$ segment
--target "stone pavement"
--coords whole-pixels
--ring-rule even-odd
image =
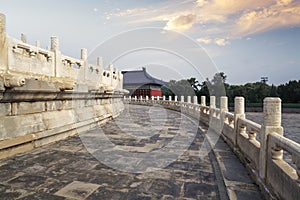
[[[204,143],[204,138],[205,127],[202,131],[198,131],[198,124],[177,112],[164,109],[160,107],[149,107],[129,105],[123,114],[116,119],[96,129],[62,141],[36,149],[32,151],[6,159],[0,161],[0,199],[81,199],[91,200],[96,199],[196,199],[261,199],[260,193],[249,177],[246,171],[226,144],[219,139],[215,149],[206,155],[200,155],[199,151]],[[176,155],[183,153],[178,159]]]

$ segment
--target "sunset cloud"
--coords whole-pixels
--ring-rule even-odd
[[[211,1],[203,0],[199,0],[198,2],[197,0],[198,6],[203,7],[205,12],[210,13],[212,13],[221,15],[226,16],[232,14],[236,14],[243,11],[247,10],[251,10],[272,5],[273,2],[274,4],[274,0],[265,0],[261,1],[253,0],[248,0],[244,1],[238,0],[215,0]]]
[[[228,42],[230,41],[225,40],[227,39],[221,38],[216,38],[215,40],[215,44],[217,44],[219,46],[225,46],[231,43]]]
[[[274,5],[268,8],[265,8],[258,10],[247,12],[245,13],[237,20],[235,29],[237,35],[249,35],[279,28],[300,25],[300,3],[291,5],[292,0],[280,0]]]
[[[203,37],[205,38],[197,38],[196,40],[201,43],[206,44],[210,44],[212,41],[212,39],[207,37]]]
[[[209,44],[214,43],[220,46],[228,45],[230,40],[243,37],[247,37],[254,34],[285,27],[300,25],[300,0],[265,0],[261,1],[255,0],[249,0],[245,1],[239,0],[197,0],[193,1],[177,1],[173,4],[166,2],[159,3],[148,7],[142,7],[132,8],[125,10],[120,10],[110,15],[110,17],[123,17],[128,25],[134,24],[135,25],[154,22],[163,24],[164,29],[188,33],[198,33],[202,35],[207,35],[207,38],[198,37],[197,42],[205,44]],[[226,40],[218,38],[227,38]]]
[[[197,0],[197,2],[196,2],[199,7],[201,7],[209,3],[207,0]]]
[[[192,14],[187,14],[189,15],[181,15],[174,18],[167,22],[166,26],[165,27],[166,30],[186,31],[192,27],[196,20],[196,15]]]

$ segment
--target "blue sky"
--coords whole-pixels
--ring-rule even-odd
[[[42,47],[49,46],[51,36],[58,36],[60,40],[60,48],[63,53],[75,57],[80,57],[80,48],[95,49],[97,45],[122,32],[145,27],[159,27],[165,30],[176,31],[189,37],[205,49],[219,71],[223,71],[228,77],[228,82],[234,84],[243,84],[247,82],[259,81],[262,76],[269,76],[269,83],[279,84],[284,83],[291,79],[300,79],[300,0],[265,0],[261,1],[255,0],[175,0],[165,1],[161,0],[151,1],[142,0],[136,1],[88,0],[53,0],[49,1],[31,0],[0,0],[0,12],[6,15],[7,27],[7,35],[19,38],[21,33],[25,33],[29,43],[34,44],[36,40],[40,40]],[[150,73],[159,78],[166,80],[173,78],[188,78],[196,75],[188,67],[184,68],[184,63],[178,61],[183,68],[181,76],[171,75],[173,73],[162,73],[161,66],[176,67],[172,58],[168,64],[168,57],[164,57],[166,62],[149,66]],[[126,69],[126,67],[137,68],[148,65],[143,55],[138,55],[133,63],[133,57],[117,62],[115,66],[121,69]],[[104,63],[109,62],[104,59]]]

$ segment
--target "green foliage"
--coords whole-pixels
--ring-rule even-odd
[[[297,80],[292,80],[285,84],[279,85],[277,89],[277,92],[281,98],[284,103],[300,103],[300,80],[296,81]]]
[[[195,78],[191,78],[186,80],[175,81],[173,80],[168,83],[163,89],[163,95],[168,96],[170,95],[175,96],[175,95],[180,96],[192,96],[197,95],[199,100],[201,96],[206,96],[208,100],[209,96],[216,96],[217,100],[218,100],[220,96],[228,96],[229,102],[233,104],[235,96],[242,96],[245,98],[246,104],[258,105],[258,106],[262,105],[263,99],[266,97],[280,97],[284,105],[294,107],[299,106],[300,100],[300,80],[292,80],[285,84],[278,85],[280,86],[269,85],[265,82],[261,82],[247,83],[243,85],[230,85],[226,83],[227,76],[222,72],[216,73],[212,80],[207,79],[200,84]]]
[[[187,97],[188,96],[196,96],[195,91],[198,91],[197,84],[195,77],[193,80],[180,80],[178,81],[172,80],[164,86],[162,88],[162,94],[165,96],[179,96],[177,97],[183,96]],[[195,85],[192,85],[193,84]]]

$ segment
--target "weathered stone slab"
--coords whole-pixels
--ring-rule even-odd
[[[95,115],[98,117],[103,116],[107,114],[108,114],[107,111],[103,105],[95,105],[94,107]]]
[[[62,110],[60,111],[55,111],[42,113],[44,123],[47,128],[47,129],[51,129],[63,126],[74,123],[76,120],[74,114],[75,113],[71,110]]]
[[[74,110],[76,114],[76,116],[79,122],[80,121],[84,121],[90,119],[92,119],[96,117],[94,112],[93,107],[84,107],[82,108],[75,108]]]
[[[54,134],[53,135],[49,137],[45,137],[38,140],[36,140],[34,141],[34,145],[35,147],[39,147],[55,142],[66,139],[67,138],[71,136],[73,136],[77,134],[77,130],[75,129],[68,129],[67,131],[62,133]],[[56,128],[55,131],[57,130]]]
[[[5,116],[11,115],[11,104],[9,103],[0,103],[0,117]]]
[[[29,114],[31,115],[27,115],[9,116],[0,118],[0,127],[1,139],[13,138],[16,137],[34,133],[44,130],[46,128],[42,119],[42,114]]]
[[[21,87],[16,87],[10,90],[11,91],[31,91],[48,92],[60,92],[58,83],[46,81],[31,79],[27,79],[25,85],[24,85]]]
[[[63,103],[63,109],[65,110],[74,108],[73,107],[73,100],[64,100],[62,101]]]
[[[71,183],[54,194],[56,195],[68,198],[80,200],[84,200],[85,199],[99,187],[100,185],[95,184],[87,183],[76,181],[75,181]]]
[[[50,111],[61,110],[63,109],[63,102],[61,101],[48,101],[44,104],[46,104],[46,111]]]
[[[79,92],[88,92],[88,86],[86,85],[81,84],[77,84],[74,88],[74,91]]]
[[[12,115],[20,115],[36,113],[44,112],[45,110],[45,103],[43,102],[19,102],[17,103],[12,103]]]
[[[22,136],[19,137],[6,140],[4,140],[0,141],[0,149],[4,149],[7,148],[21,144],[33,141],[35,137],[34,136],[33,134],[30,134]]]
[[[27,144],[16,146],[16,147],[3,150],[0,151],[0,159],[1,159],[13,156],[17,154],[29,151],[33,149],[34,149],[34,144],[32,143],[25,143]]]

